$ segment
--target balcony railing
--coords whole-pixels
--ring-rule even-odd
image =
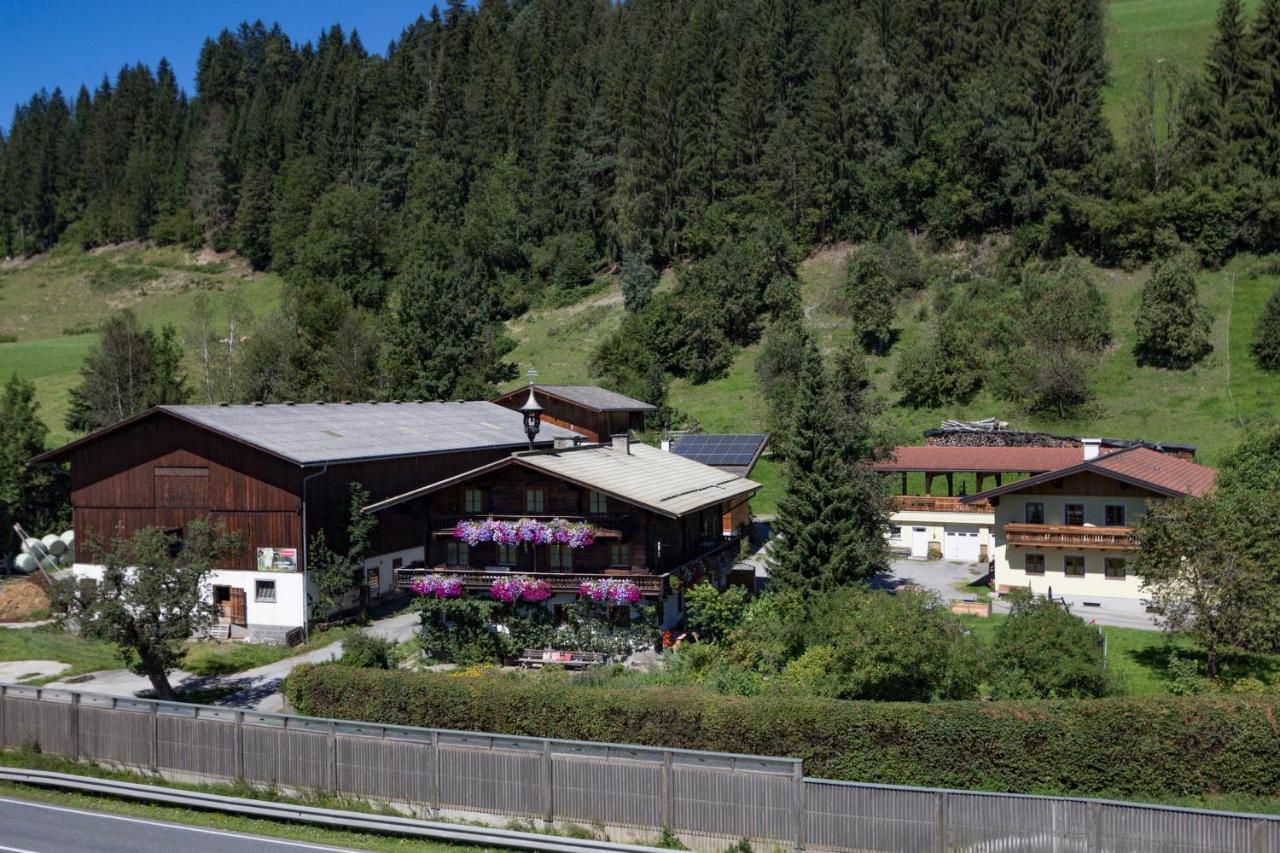
[[[1005,525],[1004,530],[1007,544],[1020,546],[1106,550],[1137,550],[1139,546],[1129,527],[1093,527],[1087,526],[1010,523]]]
[[[892,500],[894,511],[924,511],[974,513],[994,513],[994,507],[986,500],[973,503],[962,503],[960,498],[954,497],[939,497],[927,495],[922,496],[914,495],[895,495]]]
[[[396,570],[396,585],[398,589],[408,590],[415,579],[430,574],[440,574],[461,577],[466,588],[474,590],[486,590],[497,580],[515,575],[548,581],[555,593],[576,593],[583,582],[592,582],[605,578],[629,580],[637,585],[643,595],[656,597],[662,594],[667,576],[625,572],[526,572],[515,570],[475,569],[438,565],[432,568],[418,567],[409,567]]]
[[[506,521],[516,521],[522,519],[529,519],[546,522],[556,519],[568,522],[584,522],[592,526],[596,532],[596,538],[619,538],[621,534],[619,528],[623,527],[630,517],[626,515],[576,515],[473,513],[465,514],[432,515],[430,520],[433,527],[433,535],[439,537],[450,537],[460,520],[480,521],[491,519]]]

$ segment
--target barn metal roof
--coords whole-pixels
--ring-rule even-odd
[[[536,384],[535,390],[571,403],[599,412],[624,411],[655,411],[656,407],[648,403],[594,385],[552,385]],[[517,392],[527,390],[526,386],[504,393],[500,398],[505,398]]]
[[[520,413],[487,401],[448,402],[263,404],[231,405],[165,405],[112,426],[37,458],[37,462],[58,459],[69,449],[144,417],[165,413],[295,463],[305,465],[412,456],[488,448],[520,448],[528,446]],[[544,422],[537,437],[538,444],[547,444],[557,438],[581,438],[577,433]]]
[[[377,511],[431,493],[490,471],[512,465],[525,466],[592,489],[635,505],[645,507],[674,518],[737,497],[747,497],[762,487],[759,483],[646,445],[632,443],[627,451],[607,444],[522,453],[365,507],[367,511]]]

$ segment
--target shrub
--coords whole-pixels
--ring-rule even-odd
[[[895,376],[894,387],[902,392],[902,403],[912,407],[938,407],[952,402],[965,403],[972,399],[982,385],[982,356],[968,331],[960,327],[948,328],[946,323],[941,323],[934,331],[934,338],[927,346],[908,350],[903,353]]]
[[[342,665],[365,668],[386,669],[392,668],[391,657],[395,645],[392,641],[378,637],[363,631],[358,631],[346,638],[343,643],[343,652],[339,661]]]
[[[656,270],[650,266],[642,255],[628,253],[623,260],[620,272],[620,286],[626,310],[633,313],[642,309],[650,302],[653,292],[657,285],[659,276]]]
[[[1257,365],[1265,370],[1280,371],[1280,290],[1276,290],[1268,299],[1256,325],[1251,350]]]
[[[1109,690],[1102,635],[1059,604],[1042,597],[1032,597],[1023,590],[1015,599],[1010,617],[997,629],[992,651],[994,695],[1001,698],[1085,698],[1105,695]]]
[[[691,587],[685,594],[688,627],[705,640],[717,640],[727,636],[742,620],[747,598],[746,589],[735,585],[721,591],[709,582],[704,582]]]
[[[803,758],[809,776],[897,784],[1080,794],[1171,796],[1227,792],[1269,795],[1280,788],[1280,696],[1147,697],[1015,702],[884,703],[787,696],[729,697],[693,688],[566,688],[552,680],[516,678],[462,679],[446,675],[305,664],[294,669],[285,687],[290,701],[299,713],[394,724]]]
[[[1156,263],[1143,289],[1136,324],[1137,339],[1134,350],[1138,364],[1177,369],[1187,369],[1204,357],[1212,348],[1209,341],[1210,321],[1207,310],[1199,303],[1195,278],[1195,258],[1190,252],[1182,251]]]

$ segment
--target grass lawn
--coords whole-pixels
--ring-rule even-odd
[[[243,642],[193,642],[187,644],[187,655],[182,666],[183,671],[202,676],[213,676],[236,673],[262,666],[319,649],[343,639],[360,628],[360,626],[341,626],[322,631],[312,631],[308,641],[291,647]]]
[[[1116,676],[1124,695],[1142,696],[1168,693],[1169,685],[1166,670],[1170,653],[1175,650],[1182,656],[1195,659],[1203,663],[1204,655],[1190,641],[1183,638],[1170,638],[1161,631],[1107,626],[1099,626],[1106,639],[1108,665]],[[1228,659],[1222,666],[1222,678],[1229,682],[1247,676],[1254,677],[1271,684],[1280,683],[1280,655],[1241,655]],[[998,613],[988,618],[968,616],[959,617],[981,642],[993,642],[997,628],[1008,618],[1006,614]],[[1078,610],[1077,614],[1088,620],[1088,611]]]
[[[35,680],[34,683],[45,682],[96,671],[122,668],[124,664],[113,644],[86,639],[73,635],[54,625],[45,625],[32,628],[0,630],[0,660],[7,661],[36,660],[56,660],[70,664],[70,668],[55,677]]]

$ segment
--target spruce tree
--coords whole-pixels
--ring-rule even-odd
[[[39,405],[35,400],[35,383],[12,374],[0,395],[0,530],[5,534],[0,538],[5,544],[0,549],[0,558],[10,553],[16,540],[11,534],[13,523],[20,523],[30,533],[38,536],[53,531],[70,521],[68,472],[63,466],[49,464],[29,465],[30,460],[44,451],[48,430],[39,416]]]
[[[1250,156],[1252,163],[1266,175],[1274,178],[1280,175],[1280,0],[1262,0],[1250,32],[1247,55],[1247,97],[1249,114]]]
[[[1222,0],[1215,23],[1215,32],[1205,64],[1205,78],[1210,99],[1212,127],[1217,136],[1217,156],[1222,163],[1235,157],[1237,141],[1248,133],[1249,115],[1246,90],[1248,71],[1248,41],[1242,0]]]
[[[1212,347],[1209,341],[1210,319],[1207,310],[1199,303],[1195,275],[1197,265],[1194,256],[1183,250],[1157,262],[1143,288],[1136,324],[1137,338],[1134,351],[1138,364],[1175,369],[1187,369],[1208,354]]]
[[[815,344],[808,343],[797,390],[788,459],[785,467],[786,491],[780,503],[769,558],[770,582],[780,588],[814,592],[833,589],[874,576],[886,566],[887,552],[884,536],[887,523],[886,501],[880,483],[867,466],[868,431],[859,408],[866,390],[850,383],[834,387]]]
[[[859,332],[863,345],[870,351],[883,354],[891,342],[894,314],[895,284],[887,268],[886,260],[875,245],[864,247],[850,254],[846,268],[843,294],[855,330]]]
[[[1251,350],[1257,364],[1265,370],[1280,371],[1280,290],[1276,290],[1268,299],[1256,325]]]

